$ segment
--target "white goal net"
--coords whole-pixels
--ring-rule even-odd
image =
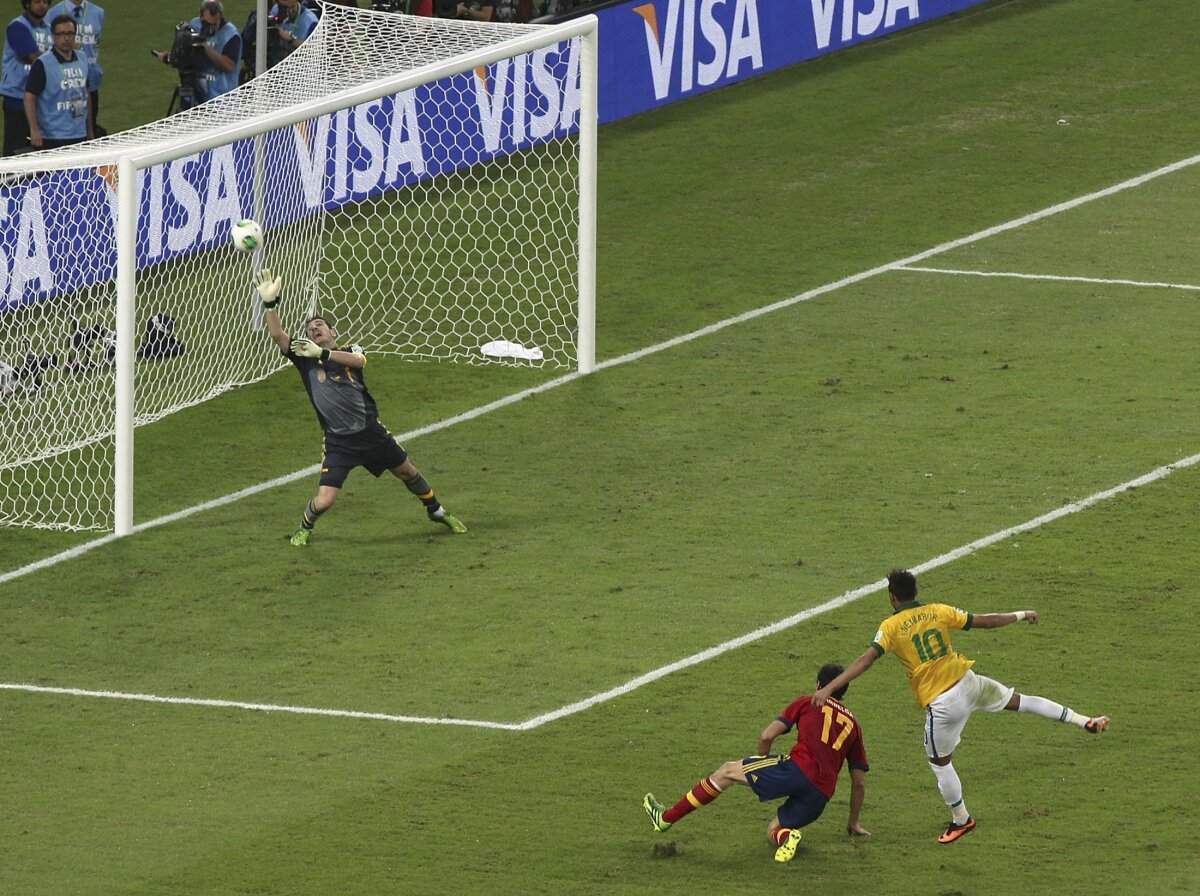
[[[0,278],[0,525],[128,531],[132,521],[132,430],[271,374],[286,365],[265,334],[251,284],[255,270],[265,265],[284,277],[283,322],[294,333],[314,310],[333,318],[341,335],[375,351],[407,359],[591,369],[594,359],[592,272],[594,262],[595,20],[589,17],[559,26],[505,25],[398,16],[329,4],[312,36],[288,59],[232,93],[150,125],[89,144],[0,161],[0,191],[6,202]],[[252,256],[232,250],[228,226],[247,216],[263,224],[266,245]]]

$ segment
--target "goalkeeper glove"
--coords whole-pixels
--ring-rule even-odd
[[[269,268],[264,268],[258,273],[256,287],[264,309],[272,310],[279,304],[281,293],[281,277],[273,277],[272,273]]]
[[[302,357],[313,358],[319,358],[323,363],[329,360],[331,350],[323,348],[314,342],[306,338],[297,338],[292,341],[290,346],[292,353]]]

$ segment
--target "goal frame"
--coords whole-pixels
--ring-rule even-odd
[[[549,43],[579,38],[578,221],[577,317],[576,356],[578,374],[585,375],[595,370],[596,177],[598,113],[598,18],[589,15],[494,44],[487,48],[383,78],[294,107],[209,131],[183,141],[122,154],[117,161],[115,408],[114,431],[114,534],[119,537],[133,532],[133,503],[135,427],[135,377],[138,192],[138,172],[183,156],[205,151],[376,100],[542,48]]]

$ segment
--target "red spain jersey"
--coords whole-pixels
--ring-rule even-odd
[[[850,767],[867,771],[869,767],[861,727],[852,712],[838,701],[831,697],[824,706],[817,708],[811,705],[811,695],[803,695],[789,705],[779,718],[789,729],[796,727],[797,742],[790,752],[790,757],[812,784],[828,797],[832,798],[843,763],[848,762]]]

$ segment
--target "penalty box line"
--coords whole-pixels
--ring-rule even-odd
[[[913,265],[896,267],[896,271],[947,275],[1018,279],[1038,281],[1070,282],[1103,285],[1119,285],[1139,287],[1176,289],[1194,291],[1200,291],[1200,286],[1190,284],[1092,277],[1060,275],[939,268]]]
[[[885,578],[852,590],[816,606],[637,677],[617,687],[545,714],[530,719],[516,726],[517,730],[529,730],[561,718],[575,714],[629,693],[664,677],[786,630],[812,618],[854,602],[863,597],[886,588],[888,582]],[[920,574],[948,564],[1009,538],[1035,529],[1066,516],[1079,512],[1130,490],[1149,484],[1174,472],[1200,463],[1200,453],[1158,468],[1148,473],[1075,502],[1067,504],[1025,522],[978,539],[920,564],[910,567],[914,574]]]
[[[1195,155],[1111,186],[942,244],[914,255],[858,273],[807,291],[791,298],[731,317],[683,335],[597,364],[596,371],[623,365],[713,334],[727,328],[798,304],[890,271],[903,270],[929,258],[1115,194],[1200,163],[1200,155]],[[582,375],[576,372],[559,377],[400,436],[402,442],[457,425],[574,381]],[[261,492],[310,477],[319,470],[319,464],[132,527],[133,534],[183,519],[198,513],[224,506]],[[117,536],[110,534],[43,559],[0,574],[0,585],[80,556],[113,541]]]
[[[56,695],[229,709],[347,718],[404,723],[474,727],[507,730],[516,730],[519,726],[512,724],[478,720],[411,716],[372,712],[214,699],[188,698],[114,691],[42,686],[17,683],[0,683],[0,690],[17,691]]]
[[[639,676],[616,687],[518,723],[439,717],[422,717],[373,712],[210,699],[190,698],[0,682],[0,690],[19,691],[59,695],[266,712],[274,712],[401,723],[466,727],[513,731],[529,731],[560,719],[586,711],[606,702],[623,696],[670,675],[784,631],[810,619],[839,608],[887,587],[886,578],[849,591],[828,601]],[[1013,536],[1030,531],[1136,488],[1149,484],[1200,462],[1200,454],[1196,454],[1080,500],[1060,507],[1027,521],[973,541],[911,568],[914,573],[921,574],[956,561]]]

